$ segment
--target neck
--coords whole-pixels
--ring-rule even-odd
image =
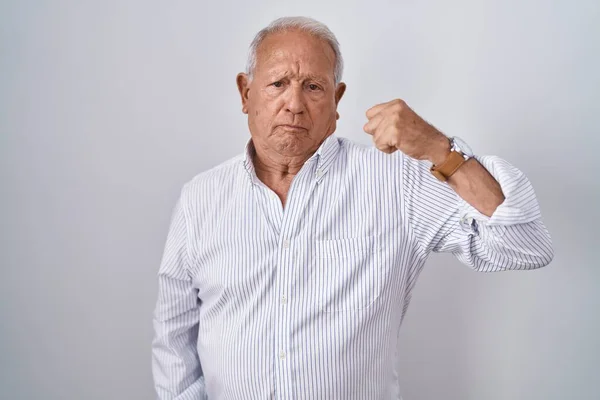
[[[258,177],[262,179],[261,175],[267,177],[271,180],[283,180],[294,177],[300,170],[307,160],[315,153],[316,149],[312,149],[302,154],[288,155],[282,154],[253,141],[251,151],[252,160]]]
[[[307,160],[316,152],[312,151],[298,156],[283,156],[275,152],[259,147],[253,146],[252,157],[254,168],[257,178],[278,195],[284,205],[292,181]]]

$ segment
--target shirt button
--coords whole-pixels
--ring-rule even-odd
[[[319,178],[323,175],[323,171],[322,169],[318,169],[316,172],[316,177]]]
[[[282,304],[286,304],[287,302],[287,298],[284,294],[281,298],[281,302]]]
[[[283,351],[281,351],[280,354],[280,359],[283,359],[281,360],[285,359],[286,355],[287,354]]]
[[[289,248],[290,246],[290,241],[288,240],[284,240],[283,243],[283,247],[285,248]]]

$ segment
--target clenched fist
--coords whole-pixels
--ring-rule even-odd
[[[410,157],[420,160],[428,160],[435,164],[443,162],[450,150],[450,145],[447,137],[413,111],[403,100],[398,99],[385,103],[379,104],[369,109],[366,113],[368,120],[364,127],[365,132],[372,135],[375,146],[380,150],[388,154],[399,150]]]

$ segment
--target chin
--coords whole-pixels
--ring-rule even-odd
[[[276,142],[275,147],[278,153],[282,155],[291,156],[297,156],[302,155],[310,151],[313,144],[313,142],[307,135],[289,134],[283,134],[276,138]]]

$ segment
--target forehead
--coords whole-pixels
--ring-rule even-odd
[[[272,33],[265,38],[257,50],[256,73],[276,73],[275,71],[282,69],[287,70],[291,68],[296,72],[321,75],[333,75],[335,64],[335,55],[332,48],[327,42],[308,33],[300,31],[288,31],[284,32]]]

